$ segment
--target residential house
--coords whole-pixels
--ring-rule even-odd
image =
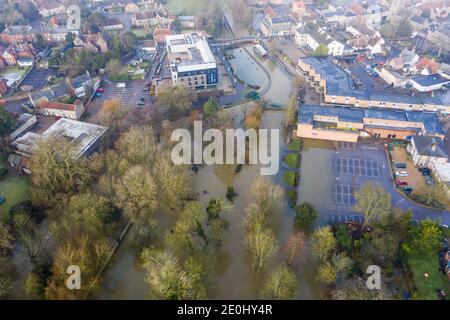
[[[86,97],[96,91],[100,85],[100,79],[97,77],[92,78],[88,71],[86,73],[80,76],[71,79],[67,78],[66,81],[70,95],[74,96],[81,99]]]
[[[415,31],[421,31],[427,27],[429,22],[427,18],[420,15],[413,15],[413,16],[409,18],[409,21]]]
[[[107,19],[103,24],[102,29],[106,31],[123,30],[124,28],[124,26],[121,21],[115,18],[110,18],[112,19]]]
[[[101,33],[97,33],[95,34],[89,34],[76,36],[74,40],[74,45],[75,47],[87,49],[95,53],[100,53],[102,54],[108,52],[108,43]]]
[[[80,118],[84,112],[85,108],[81,100],[77,99],[74,103],[65,103],[45,100],[39,103],[39,108],[41,113],[46,116],[51,116],[67,118],[76,120]]]
[[[18,58],[17,63],[20,67],[30,67],[34,65],[34,57],[25,57],[23,56]]]
[[[276,16],[274,17],[266,17],[262,20],[261,25],[261,30],[264,35],[269,36],[288,36],[292,34],[292,22],[290,16]]]
[[[330,35],[322,28],[317,25],[311,26],[309,27],[305,25],[301,27],[294,30],[294,40],[296,45],[299,46],[306,47],[308,50],[313,51],[317,49],[319,45],[323,45],[327,47],[329,55],[338,56],[343,55],[345,45],[336,40]]]
[[[153,38],[157,43],[159,45],[164,45],[166,36],[172,35],[172,33],[171,29],[167,28],[162,28],[158,27],[154,30],[153,34]]]
[[[54,0],[32,0],[33,3],[38,10],[40,15],[44,16],[42,17],[47,17],[64,13],[66,10],[65,6],[61,3]]]
[[[416,74],[427,75],[438,73],[440,69],[440,64],[436,61],[432,59],[426,57],[422,57],[415,65],[416,70]]]
[[[142,50],[147,51],[145,52],[153,53],[157,51],[158,46],[156,41],[154,40],[143,40],[142,43]]]
[[[125,5],[124,10],[125,13],[136,13],[141,11],[139,7],[136,3],[130,2]]]
[[[359,19],[355,19],[346,26],[346,31],[354,37],[347,41],[347,46],[348,45],[356,50],[366,50],[373,54],[379,54],[384,52],[383,47],[385,42],[378,30],[368,26],[363,20]]]
[[[414,65],[419,61],[420,57],[416,54],[414,50],[410,50],[406,48],[404,48],[400,53],[398,57],[391,59],[388,63],[388,64],[393,70],[397,71],[401,71],[405,73],[406,74],[414,73],[415,69]]]
[[[447,163],[448,159],[448,155],[446,149],[445,143],[441,138],[437,137],[418,135],[414,135],[411,140],[407,147],[407,150],[412,156],[413,161],[416,166],[425,167],[429,167],[432,162],[440,163],[442,164]]]
[[[7,48],[0,46],[0,55],[3,61],[9,66],[16,65],[24,66],[25,65],[32,65],[34,62],[34,57],[36,53],[34,46],[30,43],[20,43],[16,44],[10,44]],[[19,64],[19,59],[21,59],[21,64]]]

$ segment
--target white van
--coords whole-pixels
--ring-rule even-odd
[[[126,88],[126,83],[122,82],[121,83],[117,83],[116,86],[116,88]]]

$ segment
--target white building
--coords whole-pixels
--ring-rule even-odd
[[[328,55],[338,56],[343,55],[345,45],[340,42],[336,40],[323,29],[317,26],[314,30],[312,30],[306,27],[300,27],[294,31],[295,40],[295,44],[300,47],[300,46],[305,47],[309,50],[312,51],[316,50],[320,45],[325,45],[328,49]]]
[[[55,123],[43,133],[40,134],[29,132],[17,139],[12,144],[12,146],[18,154],[29,157],[37,150],[38,144],[41,139],[53,139],[64,138],[68,145],[70,145],[74,153],[73,156],[76,160],[82,156],[90,155],[93,151],[94,152],[100,138],[101,138],[108,128],[103,126],[79,121],[75,120],[62,118]]]
[[[420,75],[414,76],[410,78],[410,83],[414,88],[420,92],[430,92],[436,90],[440,90],[442,87],[450,85],[450,80],[441,76],[441,75],[437,74],[434,74],[430,75]]]
[[[165,37],[167,56],[170,62],[170,67],[173,84],[180,83],[190,88],[197,90],[204,90],[217,87],[218,83],[218,72],[215,58],[205,38],[197,33],[187,33],[189,34],[171,35]]]
[[[46,116],[51,116],[67,118],[74,119],[79,119],[82,115],[85,109],[85,108],[81,100],[76,100],[73,104],[56,102],[45,100],[39,103],[39,107],[42,114]]]

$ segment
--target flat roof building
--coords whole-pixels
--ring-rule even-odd
[[[413,91],[406,93],[395,92],[390,89],[359,89],[355,87],[353,78],[328,58],[310,57],[299,58],[298,66],[306,80],[322,94],[324,103],[346,105],[365,108],[369,108],[378,107],[384,109],[398,109],[412,111],[421,111],[438,112],[450,114],[450,92],[443,93],[435,96]]]
[[[392,110],[384,110],[376,108],[360,108],[340,106],[302,105],[299,107],[298,122],[296,134],[298,137],[338,141],[356,142],[359,137],[373,137],[382,138],[403,139],[415,135],[433,136],[443,138],[445,134],[435,113],[427,112]]]
[[[168,58],[170,62],[170,68],[172,77],[172,81],[175,85],[179,83],[196,90],[204,90],[217,87],[218,83],[218,72],[215,58],[210,48],[208,43],[204,37],[197,33],[188,33],[190,34],[170,35],[165,37]]]
[[[17,153],[29,157],[35,152],[39,142],[41,139],[56,138],[64,138],[73,149],[75,159],[91,154],[95,149],[100,138],[101,138],[108,128],[103,126],[79,121],[71,119],[61,118],[43,133],[39,134],[32,132],[28,132],[14,141],[12,145]]]

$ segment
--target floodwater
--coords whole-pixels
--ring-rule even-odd
[[[235,57],[229,60],[231,65],[235,71],[238,78],[247,84],[253,86],[257,85],[261,88],[257,91],[262,94],[263,98],[275,105],[282,106],[287,104],[292,93],[291,82],[289,78],[275,63],[268,59],[258,56],[253,50],[253,44],[248,44],[241,47],[228,51]]]
[[[335,176],[331,169],[330,165],[331,157],[334,153],[329,150],[335,150],[335,144],[332,142],[323,140],[307,139],[303,139],[303,148],[301,158],[301,166],[300,181],[298,189],[298,198],[299,202],[310,202],[321,214],[321,218],[326,219],[325,214],[334,212],[337,206],[329,200],[329,186],[334,184]]]
[[[233,211],[224,215],[229,224],[226,233],[226,239],[219,256],[218,268],[216,269],[215,284],[209,295],[213,299],[255,299],[255,285],[246,254],[244,248],[245,229],[243,223],[244,214],[249,201],[248,195],[251,185],[260,174],[260,169],[258,165],[245,165],[239,173],[235,174],[233,165],[202,166],[195,177],[194,188],[199,195],[199,199],[206,207],[211,198],[225,198],[227,187],[232,185],[238,195],[233,199]],[[148,287],[144,280],[144,273],[139,267],[139,258],[128,236],[119,249],[104,276],[104,286],[102,291],[99,295],[99,299],[144,299],[148,297]],[[270,61],[257,57],[271,75],[271,85],[263,97],[281,105],[286,103],[289,99],[291,87],[289,78],[285,75]],[[320,297],[319,290],[311,275],[314,269],[310,264],[309,259],[305,259],[298,267],[296,271],[300,277],[300,289],[297,298],[302,299],[314,299]],[[285,200],[285,207],[278,215],[274,228],[280,244],[284,243],[292,230],[293,210],[289,209]],[[283,111],[268,110],[263,113],[261,128],[274,129],[280,129],[280,154],[284,147],[283,126]],[[248,67],[242,68],[252,76],[248,81],[265,81],[262,76],[266,73],[262,70],[256,70],[261,67],[253,61],[247,59],[253,50],[251,45],[247,50],[234,53],[240,59],[236,63],[248,63]],[[252,102],[225,109],[233,117],[236,127],[242,127],[244,117],[247,108],[252,107]],[[268,178],[281,185],[283,173],[281,169],[277,174]],[[282,255],[278,254],[274,262],[282,262]],[[241,70],[242,66],[236,69]]]

